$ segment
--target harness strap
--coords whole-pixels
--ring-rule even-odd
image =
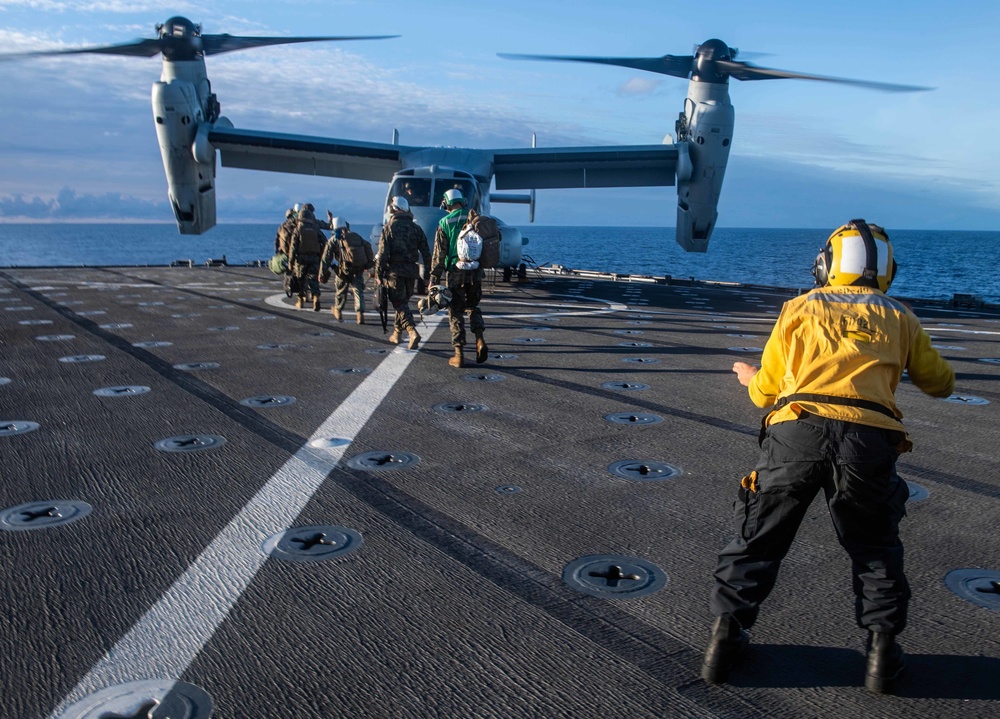
[[[795,393],[778,398],[773,406],[776,411],[792,401],[809,401],[822,403],[857,407],[878,412],[893,419],[898,419],[891,409],[877,402],[862,399],[810,393]]]

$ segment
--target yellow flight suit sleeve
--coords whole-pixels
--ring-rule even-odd
[[[748,386],[748,392],[752,401],[757,407],[765,408],[774,404],[780,390],[780,383],[786,371],[784,340],[784,311],[782,311],[765,345],[760,368],[753,378]]]
[[[918,323],[917,328],[912,338],[910,351],[907,364],[907,373],[913,384],[927,394],[936,397],[948,397],[954,390],[955,376],[953,368],[949,365],[931,345],[932,339]]]

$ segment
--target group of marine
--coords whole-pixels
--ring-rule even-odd
[[[275,256],[288,258],[283,263],[287,293],[297,295],[296,308],[305,308],[310,297],[313,311],[321,311],[321,286],[334,277],[335,299],[331,312],[337,321],[342,321],[348,290],[353,292],[357,324],[364,324],[366,272],[376,281],[376,302],[381,295],[394,311],[393,330],[389,337],[391,344],[400,344],[404,331],[408,336],[408,349],[417,349],[421,340],[409,304],[419,278],[429,285],[428,306],[447,307],[454,355],[448,361],[455,368],[465,367],[464,348],[466,344],[465,315],[475,338],[475,358],[477,363],[486,362],[488,347],[483,337],[485,326],[479,305],[482,297],[483,269],[460,269],[458,265],[458,238],[469,219],[467,203],[460,190],[454,189],[445,193],[444,206],[448,214],[440,220],[435,233],[433,255],[423,229],[415,222],[407,200],[399,195],[391,199],[375,253],[369,242],[353,231],[344,217],[334,217],[328,210],[326,223],[316,219],[314,205],[307,203],[290,208],[275,237]],[[329,239],[323,233],[324,228],[332,233]],[[422,260],[423,273],[417,260]]]

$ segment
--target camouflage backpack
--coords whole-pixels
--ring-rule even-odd
[[[340,240],[340,261],[348,274],[356,275],[374,266],[374,255],[371,244],[356,233],[348,231],[345,237]]]
[[[299,255],[315,254],[318,255],[322,253],[325,239],[313,221],[304,221],[300,220],[297,226],[296,231],[298,236],[297,253]]]
[[[484,269],[491,269],[498,266],[500,258],[500,252],[501,232],[495,219],[478,213],[474,210],[470,210],[467,222],[460,234],[460,239],[467,233],[475,233],[481,240],[481,246],[478,257],[473,259],[478,260],[478,267]]]

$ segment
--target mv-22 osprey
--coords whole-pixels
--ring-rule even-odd
[[[18,56],[90,53],[149,57],[163,53],[162,76],[152,87],[153,113],[173,210],[180,234],[201,234],[216,224],[216,156],[220,153],[223,166],[259,170],[389,182],[387,201],[396,194],[406,197],[418,223],[431,238],[443,211],[440,206],[445,191],[457,187],[482,214],[491,214],[491,202],[528,203],[532,222],[537,189],[660,186],[677,185],[677,242],[687,251],[705,252],[718,217],[717,208],[733,136],[734,116],[727,81],[791,78],[836,82],[889,91],[923,90],[927,88],[842,79],[763,68],[735,60],[737,50],[714,38],[695,48],[693,55],[646,58],[611,58],[572,56],[500,55],[505,58],[575,61],[619,66],[689,79],[687,99],[675,125],[676,136],[651,145],[539,148],[480,149],[402,146],[395,131],[392,143],[378,143],[240,129],[223,116],[207,76],[204,56],[256,47],[305,42],[386,38],[394,36],[338,37],[245,37],[202,34],[201,27],[182,17],[173,17],[157,27],[158,38],[102,47],[22,53]],[[523,239],[518,228],[502,225],[501,263],[506,279],[521,264]],[[493,182],[496,190],[529,190],[530,194],[507,194],[489,191]]]

